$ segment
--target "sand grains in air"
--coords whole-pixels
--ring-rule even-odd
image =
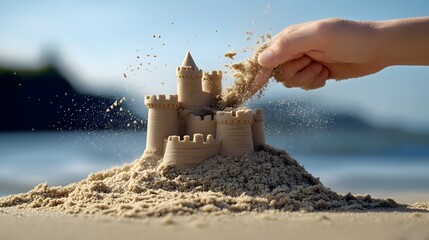
[[[235,80],[232,86],[226,88],[222,94],[222,98],[219,104],[220,109],[231,107],[237,107],[241,104],[250,99],[256,93],[258,97],[262,96],[264,90],[266,86],[255,92],[252,88],[252,84],[253,84],[257,75],[261,72],[262,68],[258,62],[258,55],[268,46],[264,43],[270,39],[270,35],[266,34],[266,35],[261,36],[261,38],[255,46],[252,56],[244,61],[228,65],[228,66],[233,72],[233,77]],[[231,56],[231,52],[229,52],[224,55],[231,58],[236,55]]]

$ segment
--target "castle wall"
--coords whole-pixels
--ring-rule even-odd
[[[182,136],[187,135],[186,128],[186,124],[188,117],[188,113],[183,109],[179,109],[178,111],[178,115],[179,123],[178,121],[179,127],[179,136]]]
[[[167,140],[165,140],[166,145],[164,158],[163,161],[164,164],[174,164],[177,168],[182,169],[196,166],[200,164],[204,161],[213,156],[219,153],[221,145],[220,141],[214,139],[213,135],[208,135],[205,142],[202,134],[194,134],[192,142],[189,135],[185,135],[183,140],[180,140],[179,136],[169,136]]]
[[[216,138],[215,134],[216,132],[216,123],[210,114],[202,117],[198,115],[194,115],[192,114],[188,116],[186,124],[186,134],[190,136],[192,136],[197,133],[201,133],[205,137],[206,137],[210,134],[211,134]]]
[[[251,125],[253,121],[253,115],[251,110],[239,110],[235,112],[228,112],[218,111],[216,114],[217,127],[216,130],[216,138],[222,141],[221,152],[233,156],[241,156],[247,153],[252,153],[254,149],[252,134]]]
[[[257,109],[255,113],[253,115],[253,122],[251,126],[253,143],[255,148],[261,145],[264,145],[265,143],[265,139],[264,120],[264,115],[262,110],[261,109]]]
[[[159,95],[158,99],[155,95],[145,95],[145,104],[148,108],[148,118],[147,133],[146,150],[154,150],[155,155],[162,155],[164,152],[164,139],[171,135],[175,135],[179,134],[179,122],[177,109],[179,108],[178,97],[177,95],[170,95],[168,100],[165,95]]]

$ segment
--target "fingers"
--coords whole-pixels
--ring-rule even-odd
[[[285,82],[289,84],[293,87],[303,87],[308,85],[315,80],[315,79],[321,72],[323,68],[323,65],[319,64],[320,63],[313,62],[295,75],[294,77],[286,81]]]
[[[329,77],[330,72],[328,68],[324,67],[320,73],[309,85],[301,87],[302,89],[307,90],[312,90],[320,88],[325,86],[326,82]]]
[[[311,50],[318,50],[323,45],[325,41],[324,37],[318,34],[318,23],[309,23],[304,25],[300,25],[299,27],[287,28],[271,40],[268,48],[261,53],[258,57],[258,61],[260,65],[264,68],[273,68],[298,56],[302,55]]]
[[[291,61],[281,65],[277,75],[275,77],[277,80],[283,82],[284,85],[289,88],[295,87],[299,87],[303,89],[308,90],[319,88],[324,86],[326,81],[329,77],[330,72],[326,67],[321,64],[316,62],[312,62],[310,58],[306,57],[302,57],[302,58]]]
[[[276,76],[277,80],[283,82],[294,77],[296,74],[310,64],[312,61],[308,56],[304,56],[302,57],[282,64],[279,68],[279,76]]]

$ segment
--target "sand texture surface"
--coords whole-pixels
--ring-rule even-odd
[[[219,155],[208,160],[197,167],[184,170],[177,170],[174,166],[162,165],[160,159],[148,154],[132,163],[89,175],[85,180],[62,187],[51,187],[46,184],[41,184],[26,193],[8,196],[0,199],[0,207],[12,207],[22,209],[32,209],[47,210],[71,214],[86,214],[129,217],[163,216],[168,214],[185,215],[204,213],[209,213],[214,215],[251,212],[261,212],[269,210],[290,211],[337,211],[362,210],[383,208],[404,208],[408,206],[398,204],[392,199],[375,199],[368,195],[357,196],[350,194],[342,195],[332,191],[309,173],[284,151],[278,150],[268,146],[263,146],[259,151],[239,157],[234,157]]]
[[[30,210],[2,209],[0,213],[0,234],[2,240],[39,239],[49,240],[68,239],[101,239],[105,240],[132,239],[237,239],[343,239],[418,239],[425,240],[429,239],[429,215],[428,211],[352,212],[313,212],[309,213],[295,212],[279,212],[249,213],[217,216],[200,214],[188,216],[167,216],[159,218],[120,218],[114,217],[70,215],[48,212]]]
[[[149,154],[129,164],[92,174],[79,182],[62,187],[51,187],[45,184],[40,184],[27,193],[8,196],[0,199],[0,239],[143,239],[190,239],[283,239],[287,238],[312,239],[316,238],[343,239],[429,239],[429,203],[419,203],[412,205],[399,204],[391,199],[375,199],[369,196],[342,195],[332,191],[309,173],[295,160],[285,152],[265,145],[254,153],[239,157],[217,156],[192,169],[178,170],[171,166],[160,164],[161,160]]]

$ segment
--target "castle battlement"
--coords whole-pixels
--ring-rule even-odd
[[[196,67],[188,66],[179,66],[178,68],[177,66],[176,72],[182,72],[180,71],[189,72],[197,72],[195,71],[199,72],[203,73],[204,72]]]
[[[179,136],[175,135],[171,136],[170,135],[166,141],[168,142],[182,144],[214,144],[219,143],[219,140],[215,140],[212,134],[209,134],[205,140],[203,134],[200,134],[198,133],[193,135],[193,139],[192,141],[189,135],[185,135],[183,138],[183,140],[181,140]]]
[[[247,110],[229,111],[218,111],[216,114],[216,118],[217,124],[251,124],[253,121],[253,114],[252,110],[248,109]]]
[[[210,115],[205,115],[203,116],[191,114],[188,117],[188,121],[214,121],[214,116]]]
[[[264,115],[262,109],[256,109],[255,113],[253,115],[253,122],[256,123],[260,123],[264,122]]]
[[[198,70],[198,68],[194,69],[193,67],[187,66],[182,66],[177,68],[176,73],[177,78],[190,79],[196,79],[201,80],[202,74],[203,76],[203,72],[202,70]]]
[[[202,134],[193,134],[193,141],[190,141],[190,135],[185,135],[183,140],[180,140],[179,136],[169,136],[165,143],[165,152],[163,162],[165,164],[173,164],[180,169],[192,167],[196,166],[200,164],[207,159],[219,153],[221,145],[221,140],[215,140],[211,134],[207,136],[206,140],[205,142]]]
[[[217,70],[213,70],[211,73],[204,71],[203,74],[202,79],[205,80],[220,80],[222,77],[222,72],[221,70],[215,71]]]
[[[216,122],[213,116],[209,115],[202,116],[190,114],[187,118],[186,125],[186,134],[191,135],[199,133],[204,134],[202,135],[207,136],[211,134],[214,135],[216,131]]]
[[[177,109],[179,106],[178,95],[168,95],[168,99],[166,95],[159,95],[157,98],[157,95],[145,95],[145,105],[149,108],[172,108]]]

